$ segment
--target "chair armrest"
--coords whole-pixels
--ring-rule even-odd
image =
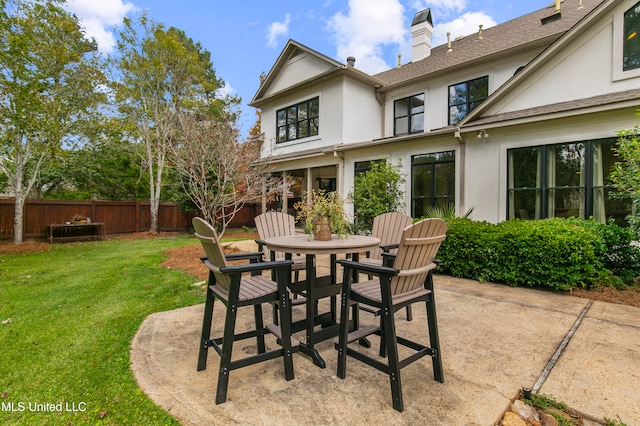
[[[229,254],[225,255],[225,259],[228,260],[251,260],[255,259],[257,260],[261,260],[263,254],[259,252],[254,252],[256,253],[237,253]],[[203,263],[207,261],[209,257],[205,256],[202,256],[204,257],[200,257],[200,259]]]
[[[254,260],[252,259],[261,260],[264,253],[260,252],[255,252],[251,253],[238,253],[228,254],[224,256],[228,260]]]
[[[382,266],[361,262],[357,262],[349,260],[340,260],[336,262],[341,265],[345,268],[353,269],[364,272],[369,273],[373,275],[396,275],[400,272],[393,268]]]
[[[293,265],[293,261],[285,260],[279,261],[262,262],[239,265],[233,265],[219,268],[220,272],[224,274],[235,274],[247,272],[251,272],[274,269],[282,267],[290,267]]]
[[[389,253],[390,251],[390,250],[399,248],[399,243],[394,243],[396,244],[391,244],[381,245],[379,246],[384,253]]]

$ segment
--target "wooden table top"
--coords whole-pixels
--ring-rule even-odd
[[[374,249],[378,247],[381,239],[369,236],[352,235],[344,238],[340,238],[334,235],[331,240],[325,241],[309,240],[309,235],[301,234],[292,236],[276,237],[266,239],[265,243],[268,248],[275,251],[304,254],[341,254],[352,253],[360,251],[366,251]]]

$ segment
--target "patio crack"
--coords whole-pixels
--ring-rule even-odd
[[[537,392],[542,386],[548,377],[559,358],[562,354],[584,318],[590,309],[593,303],[593,300],[589,300],[576,320],[560,344],[535,383],[532,389],[533,392]]]

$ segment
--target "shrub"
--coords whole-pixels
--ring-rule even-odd
[[[576,225],[589,228],[600,236],[601,242],[596,248],[601,256],[605,268],[609,270],[626,284],[631,284],[634,278],[640,276],[640,235],[632,228],[618,226],[612,218],[606,225],[592,220],[588,220],[572,218],[568,220]]]
[[[385,159],[371,162],[371,170],[356,175],[353,189],[349,194],[349,198],[353,201],[355,210],[354,227],[356,232],[371,231],[374,218],[379,215],[388,212],[401,211],[404,207],[402,186],[406,180],[401,171],[401,164],[393,165]]]
[[[590,286],[611,274],[604,266],[601,255],[607,250],[602,247],[602,237],[591,227],[578,225],[572,222],[561,219],[551,219],[536,221],[508,221],[497,224],[455,218],[448,220],[449,230],[438,255],[442,262],[441,269],[456,276],[485,281],[499,282],[514,286],[544,286],[559,290],[566,290],[579,286]]]

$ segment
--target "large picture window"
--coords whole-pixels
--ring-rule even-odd
[[[418,94],[409,97],[397,100],[394,103],[394,135],[401,135],[406,134],[419,133],[424,131],[424,114],[425,110],[424,99],[425,99],[424,94]]]
[[[318,135],[319,123],[319,96],[279,110],[276,112],[277,125],[277,142],[284,142],[303,138],[311,136]]]
[[[603,223],[613,217],[619,225],[624,225],[626,216],[630,211],[629,201],[610,199],[609,192],[614,189],[608,182],[609,171],[616,160],[616,138],[514,149],[508,151],[508,219],[539,219],[551,217],[591,217]]]
[[[448,151],[444,152],[432,153],[412,156],[411,171],[411,182],[412,186],[411,201],[411,206],[412,216],[417,218],[425,216],[425,212],[428,207],[444,207],[449,204],[453,205],[455,202],[455,151]]]
[[[640,68],[640,1],[624,13],[624,22],[623,57],[623,70],[627,71]]]
[[[448,99],[449,110],[448,119],[449,125],[455,125],[474,109],[483,101],[488,97],[488,75],[480,78],[464,82],[449,86],[448,90],[449,94]]]

